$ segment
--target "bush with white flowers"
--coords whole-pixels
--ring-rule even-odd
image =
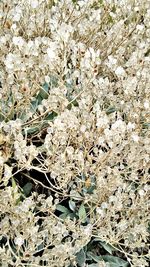
[[[150,254],[149,246],[150,224],[149,201],[150,161],[150,88],[150,0],[78,0],[0,0],[0,7],[0,194],[0,266],[5,267],[43,266],[60,267],[96,267],[100,266],[119,267],[144,267],[149,266],[148,262]]]

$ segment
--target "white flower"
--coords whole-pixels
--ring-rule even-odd
[[[107,138],[111,137],[111,134],[112,136],[111,129],[110,131],[107,127],[104,131],[104,133]]]
[[[12,23],[11,29],[14,30],[18,27],[17,26],[15,22],[13,25]]]
[[[21,47],[23,46],[25,42],[24,41],[22,37],[18,37],[14,36],[12,42],[13,40],[14,45]]]
[[[107,117],[108,116],[102,116],[104,117],[97,118],[97,122],[96,125],[98,128],[105,127],[108,125],[109,121]]]
[[[136,28],[137,30],[142,31],[144,30],[144,25],[142,25],[138,24]]]
[[[127,130],[131,130],[135,128],[135,123],[133,123],[129,122],[127,126]]]
[[[27,44],[27,47],[30,48],[34,47],[34,43],[31,39]]]
[[[7,40],[5,36],[2,36],[0,39],[0,43],[5,44],[6,44]]]
[[[52,207],[52,204],[53,198],[54,197],[50,196],[45,200],[47,201],[45,201],[48,207]]]
[[[110,66],[115,65],[117,63],[117,59],[115,58],[111,55],[109,56],[108,57],[109,62],[108,65]]]
[[[140,196],[143,196],[145,194],[144,190],[140,189],[138,192]]]
[[[112,203],[110,202],[115,203],[117,201],[116,196],[110,196],[109,199],[109,203]]]
[[[39,4],[38,0],[30,0],[30,4],[33,9],[37,8]]]
[[[145,109],[149,109],[149,101],[147,99],[144,103],[144,107]]]
[[[132,136],[131,136],[134,142],[138,142],[139,140],[139,136],[136,134],[132,134]]]
[[[86,130],[86,126],[84,125],[82,125],[80,129],[80,130],[83,134]]]
[[[101,207],[103,209],[107,209],[108,208],[108,204],[106,202],[102,202]]]
[[[124,67],[118,66],[115,71],[115,74],[118,76],[123,76],[125,73],[124,69],[122,68]]]
[[[92,226],[93,225],[89,224],[84,228],[84,233],[86,236],[90,236],[92,233]]]
[[[68,42],[69,38],[71,34],[74,30],[72,26],[65,23],[62,23],[59,28],[58,31],[57,30],[59,37],[60,35],[61,40],[65,41],[63,42]]]
[[[6,163],[4,166],[4,175],[3,180],[4,178],[4,184],[7,185],[10,177],[11,177],[12,173],[12,167],[9,167]]]
[[[10,54],[7,54],[5,61],[5,64],[8,69],[13,69],[14,65],[14,61],[13,63],[14,59],[14,55],[12,53],[8,53]]]
[[[21,237],[16,237],[14,240],[15,244],[19,246],[23,245],[24,241],[24,239],[20,236]]]
[[[45,77],[45,82],[48,83],[50,82],[50,78],[47,74]]]
[[[118,130],[120,132],[124,132],[126,128],[125,122],[124,122],[120,119],[118,120],[114,123],[112,125],[112,130]]]
[[[105,215],[104,209],[103,211],[101,208],[97,207],[96,210],[97,214],[98,214],[103,218]]]
[[[18,6],[14,9],[14,13],[13,20],[14,21],[18,22],[20,20],[22,13],[22,11],[20,7]]]
[[[53,49],[49,47],[48,49],[47,47],[47,51],[48,57],[52,60],[54,60],[56,56],[56,54],[54,50],[55,49]]]
[[[84,6],[86,1],[80,0],[79,2],[78,0],[78,4],[81,8],[82,7]]]

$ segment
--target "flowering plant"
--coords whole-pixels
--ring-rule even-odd
[[[15,266],[88,267],[108,266],[113,267],[125,267],[130,266],[137,267],[148,266],[150,221],[149,208],[149,177],[150,173],[149,164],[149,133],[150,119],[149,106],[150,96],[149,87],[150,77],[149,73],[150,53],[149,45],[150,41],[150,8],[149,1],[112,0],[0,0],[0,7],[0,160],[0,266],[5,267]]]

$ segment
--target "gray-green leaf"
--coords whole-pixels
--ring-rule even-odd
[[[74,201],[70,200],[69,201],[69,208],[73,211],[75,211],[76,207],[76,205]]]
[[[30,182],[28,182],[28,184],[27,182],[23,188],[23,192],[26,197],[28,197],[29,196],[33,186],[34,185]]]
[[[94,241],[98,241],[103,248],[109,253],[110,253],[111,255],[114,250],[114,248],[109,244],[104,241],[101,240],[97,238],[95,238]]]
[[[62,205],[58,204],[56,207],[56,211],[57,210],[63,213],[70,213],[70,212],[67,208]]]
[[[99,261],[103,260],[101,256],[98,256],[96,255],[92,252],[88,251],[87,254],[87,259],[89,260],[93,260],[98,263]]]
[[[118,110],[114,107],[109,107],[106,112],[107,116],[108,115],[115,112],[116,111]]]
[[[86,212],[84,204],[82,203],[80,207],[78,212],[79,218],[83,224],[84,223],[86,222]]]
[[[82,267],[84,266],[86,260],[86,256],[84,251],[82,248],[76,255],[76,260],[79,266]]]
[[[110,267],[128,267],[129,265],[129,263],[127,261],[123,260],[120,258],[115,256],[105,255],[106,256],[102,256],[102,257],[105,262],[109,262]]]

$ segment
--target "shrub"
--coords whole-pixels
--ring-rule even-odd
[[[148,266],[149,246],[149,166],[149,128],[150,124],[149,107],[149,87],[150,77],[149,73],[150,53],[149,45],[150,41],[150,10],[149,1],[114,0],[82,0],[78,1],[66,0],[1,0],[0,5],[0,42],[1,46],[0,55],[0,80],[1,84],[0,93],[0,207],[1,216],[0,223],[0,263],[1,267],[10,266],[34,266],[71,267],[75,266],[86,267],[108,266],[113,267],[130,266],[137,267]]]

